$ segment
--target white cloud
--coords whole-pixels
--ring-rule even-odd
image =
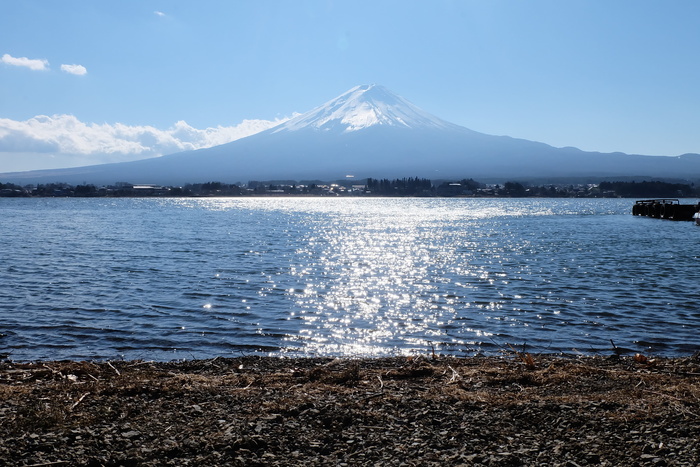
[[[170,128],[163,130],[150,126],[130,126],[119,123],[113,124],[84,123],[73,115],[61,115],[45,116],[41,115],[22,121],[0,118],[0,172],[27,170],[128,161],[159,156],[172,153],[209,147],[227,143],[262,131],[284,122],[289,119],[263,120],[245,120],[238,125],[227,127],[220,126],[203,129],[194,128],[184,121],[178,121]],[[42,154],[51,159],[50,167],[37,165],[37,157]],[[26,164],[21,161],[26,155]]]
[[[44,59],[30,59],[26,57],[13,57],[8,54],[4,54],[0,59],[0,61],[6,64],[16,66],[24,67],[28,68],[32,70],[40,71],[47,70],[49,65],[48,61]]]
[[[70,65],[68,64],[62,64],[60,68],[61,68],[61,70],[67,73],[77,75],[83,75],[87,74],[87,70],[84,66],[75,64]]]
[[[166,15],[166,14],[160,11],[154,11],[154,14],[157,16],[161,17],[165,17]]]

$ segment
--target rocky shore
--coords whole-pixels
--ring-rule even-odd
[[[141,361],[0,363],[0,464],[18,466],[295,465],[491,465],[498,466],[543,465],[581,466],[588,465],[698,465],[700,461],[700,358],[532,356],[515,352],[503,357],[446,358],[437,356],[378,359],[292,359],[255,357],[162,363]]]

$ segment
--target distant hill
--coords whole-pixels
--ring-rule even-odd
[[[19,183],[40,183],[55,182],[100,184],[119,182],[177,185],[190,182],[220,181],[230,183],[254,180],[337,180],[351,174],[357,178],[373,177],[377,178],[422,177],[434,179],[459,179],[463,178],[513,180],[566,178],[571,179],[624,177],[685,179],[700,178],[700,154],[690,154],[674,157],[647,156],[612,153],[585,152],[575,148],[556,148],[543,143],[508,137],[483,134],[439,119],[379,85],[358,86],[314,109],[271,129],[230,143],[210,148],[173,154],[152,159],[77,168],[0,174],[0,181]]]

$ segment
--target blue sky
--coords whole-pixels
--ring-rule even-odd
[[[484,133],[511,136],[589,150],[671,156],[700,150],[700,4],[694,0],[655,1],[635,0],[502,0],[358,1],[302,0],[226,1],[136,0],[110,1],[65,0],[61,2],[28,0],[0,3],[0,172],[127,160],[225,142],[269,126],[298,112],[305,112],[359,84],[379,83],[441,118]]]

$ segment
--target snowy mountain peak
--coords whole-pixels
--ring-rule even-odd
[[[424,111],[398,95],[394,94],[382,86],[373,84],[357,86],[341,95],[310,111],[300,115],[275,128],[272,132],[295,131],[303,129],[311,129],[347,133],[378,125],[409,128],[414,129],[447,129],[455,126]]]

